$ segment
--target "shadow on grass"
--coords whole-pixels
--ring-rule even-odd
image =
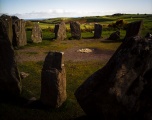
[[[94,37],[82,37],[82,39],[94,39]]]
[[[47,106],[42,103],[39,99],[37,101],[34,97],[31,99],[27,99],[23,97],[19,96],[21,97],[8,96],[4,95],[3,95],[1,100],[0,98],[0,104],[6,104],[15,106],[19,107],[23,109],[29,109],[34,110],[32,109],[42,110],[48,112],[55,112],[66,111],[68,104],[70,104],[68,100],[63,103],[62,106],[61,106],[58,108],[52,108],[51,106]],[[75,118],[67,119],[70,120],[103,120],[95,117],[92,117],[85,115],[83,116],[82,116]]]
[[[101,118],[97,117],[93,117],[84,115],[85,116],[83,116],[73,119],[70,120],[103,120]]]
[[[42,103],[39,99],[37,101],[35,97],[31,97],[31,99],[28,99],[21,96],[16,97],[9,95],[2,95],[2,99],[0,99],[0,104],[1,104],[5,103],[3,104],[13,105],[21,108],[34,109],[38,109],[42,110],[51,111],[55,109],[55,108],[50,107],[52,106],[47,106]]]
[[[105,39],[100,41],[103,43],[119,43],[123,42],[123,39],[115,40],[111,40]]]

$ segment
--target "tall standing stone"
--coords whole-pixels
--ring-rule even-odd
[[[78,22],[71,22],[70,25],[71,33],[72,39],[79,39],[77,40],[81,39],[81,34],[80,23]]]
[[[61,106],[63,102],[65,102],[67,96],[66,93],[66,75],[64,66],[62,56],[63,58],[62,53],[58,52],[49,52],[45,59],[45,60],[42,71],[41,76],[41,94],[40,99],[44,105],[49,106],[56,108],[60,107]]]
[[[5,20],[4,22],[1,18],[0,20],[0,97],[9,95],[14,96],[19,96],[21,92],[21,85],[20,76],[17,68],[17,64],[15,58],[14,51],[12,47],[11,43],[9,39],[7,28],[5,25]]]
[[[76,90],[75,95],[80,105],[87,115],[94,117],[98,117],[102,120],[139,120],[137,119],[144,120],[152,120],[152,39],[144,39],[138,36],[135,37],[129,38],[121,44],[114,54],[105,66],[93,74]]]
[[[42,42],[42,31],[38,23],[35,23],[32,30],[31,38],[33,42],[34,43],[38,43]]]
[[[61,24],[56,24],[54,30],[55,35],[55,39],[60,40],[65,40],[67,36],[66,33],[66,26],[64,22],[59,23]]]
[[[9,40],[11,43],[12,45],[13,33],[12,24],[12,20],[11,16],[6,15],[2,15],[0,18],[2,21],[3,19],[3,23],[5,26]]]
[[[101,38],[102,30],[102,25],[98,24],[94,24],[94,38]]]
[[[129,23],[127,27],[125,39],[126,39],[130,37],[134,37],[138,35],[140,35],[143,24],[143,21],[137,21],[135,22]]]
[[[25,46],[27,43],[26,32],[25,28],[25,24],[26,22],[24,20],[20,19],[15,19],[15,21],[13,23],[13,45],[14,47],[18,47]]]

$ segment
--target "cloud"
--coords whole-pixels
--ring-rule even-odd
[[[111,10],[107,11],[100,11],[84,10],[72,10],[56,9],[50,9],[47,11],[35,12],[35,11],[28,13],[18,14],[18,13],[13,15],[17,16],[22,19],[27,19],[42,18],[49,18],[64,17],[75,17],[90,16],[99,16],[103,15],[107,14],[106,15],[115,13],[116,11]]]

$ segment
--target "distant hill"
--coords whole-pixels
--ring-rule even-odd
[[[133,21],[132,19],[136,20],[137,18],[137,20],[140,19],[152,19],[152,14],[123,14],[117,13],[117,14],[102,16],[95,16],[79,17],[75,17],[71,18],[73,17],[69,18],[68,17],[54,18],[43,18],[29,19],[25,19],[26,21],[29,20],[34,22],[38,22],[38,21],[42,23],[54,24],[61,23],[59,22],[64,21],[66,23],[68,23],[72,21],[79,21],[81,23],[88,23],[92,22],[90,23],[94,22],[92,23],[99,22],[110,22],[115,21],[119,19],[125,19],[129,21]]]

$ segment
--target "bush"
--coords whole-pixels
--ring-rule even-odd
[[[118,30],[122,29],[126,29],[126,27],[128,23],[122,19],[117,20],[115,23],[113,23],[109,24],[108,26],[109,28],[120,29]]]
[[[33,27],[33,22],[29,21],[26,21],[26,23],[25,27]]]
[[[54,34],[54,28],[48,27],[44,29],[43,30],[43,31],[48,32],[53,32]]]

